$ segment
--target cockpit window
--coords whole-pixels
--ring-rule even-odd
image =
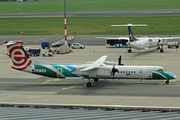
[[[158,69],[158,72],[163,72],[163,69]]]

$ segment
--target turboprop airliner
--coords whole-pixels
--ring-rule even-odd
[[[51,77],[58,78],[70,78],[68,77],[75,78],[73,77],[80,78],[84,78],[88,80],[87,84],[86,85],[87,87],[91,87],[91,79],[94,79],[95,83],[96,82],[100,79],[133,79],[160,80],[166,80],[166,84],[169,84],[169,80],[171,79],[175,79],[178,77],[172,73],[168,71],[164,68],[160,66],[124,66],[121,62],[121,56],[118,63],[106,61],[106,60],[108,56],[105,55],[100,57],[100,58],[93,62],[89,62],[82,64],[71,64],[73,65],[65,64],[57,64],[40,61],[34,60],[30,58],[29,58],[24,49],[22,46],[23,42],[21,41],[5,41],[3,45],[6,45],[13,64],[12,68],[18,70],[31,73],[34,74]]]
[[[134,25],[132,24],[129,24],[125,25],[110,25],[113,26],[126,26],[128,27],[129,37],[129,47],[128,52],[130,53],[132,52],[131,48],[133,48],[139,50],[146,49],[154,47],[158,47],[158,49],[160,49],[161,54],[163,51],[164,53],[163,46],[163,45],[167,45],[167,40],[178,39],[180,39],[180,37],[147,37],[135,38],[133,35],[132,29],[131,26],[148,26],[145,24],[138,24]]]

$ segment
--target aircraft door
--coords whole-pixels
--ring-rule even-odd
[[[57,77],[62,77],[62,68],[57,68]]]
[[[139,70],[139,78],[143,78],[143,70]]]

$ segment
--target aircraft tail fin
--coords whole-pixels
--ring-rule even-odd
[[[23,47],[22,46],[23,42],[21,41],[4,41],[4,44],[2,45],[6,45],[8,50],[8,52],[11,58],[13,64],[12,68],[19,70],[23,70],[25,69],[32,64],[32,61],[26,53]]]
[[[132,28],[130,27],[135,26],[147,26],[147,24],[128,24],[126,25],[110,25],[113,26],[127,26],[128,27],[129,37],[129,42],[133,42],[137,40],[133,35]]]
[[[134,42],[135,40],[134,35],[133,37],[133,32],[130,24],[128,27],[129,36],[129,40],[130,42]]]

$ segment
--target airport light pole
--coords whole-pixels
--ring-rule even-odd
[[[65,29],[65,45],[67,45],[67,36],[66,23],[66,0],[64,0],[64,17]]]

